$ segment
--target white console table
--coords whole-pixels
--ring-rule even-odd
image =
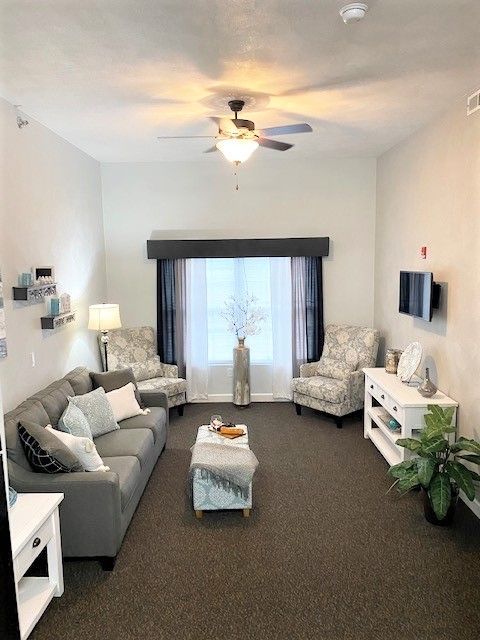
[[[16,503],[9,511],[9,517],[14,568],[21,639],[25,640],[29,635],[54,596],[58,597],[63,594],[63,571],[58,506],[64,498],[62,493],[34,493],[30,494],[19,494]],[[25,577],[26,572],[45,547],[47,547],[48,561],[48,577]]]
[[[456,408],[459,404],[439,391],[431,398],[423,398],[416,388],[400,381],[395,374],[388,374],[384,368],[365,368],[365,394],[364,417],[364,437],[371,440],[389,463],[393,465],[402,462],[411,455],[407,450],[394,444],[400,438],[416,437],[425,426],[424,416],[428,411],[428,405],[438,405],[442,407],[455,407],[453,424],[456,425]],[[382,417],[385,411],[400,424],[400,430],[392,431]]]

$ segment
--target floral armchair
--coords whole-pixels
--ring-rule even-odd
[[[331,324],[326,326],[324,347],[321,361],[300,365],[300,377],[292,380],[293,398],[298,416],[303,405],[333,415],[338,428],[342,428],[342,417],[362,408],[364,403],[364,380],[363,367],[375,367],[379,341],[379,333],[376,329],[352,326]]]
[[[178,407],[179,414],[183,416],[183,408],[186,402],[186,380],[178,377],[178,366],[161,363],[157,353],[155,332],[152,327],[145,326],[134,328],[109,330],[108,357],[109,370],[116,370],[129,367],[133,370],[140,391],[162,391],[167,395],[169,407]],[[103,345],[99,341],[103,364],[105,368]]]

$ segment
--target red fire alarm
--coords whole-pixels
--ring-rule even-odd
[[[427,248],[426,246],[422,246],[420,251],[420,255],[421,259],[426,259],[427,255]]]

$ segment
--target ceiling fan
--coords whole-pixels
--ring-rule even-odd
[[[238,165],[248,159],[256,149],[260,146],[279,151],[286,151],[295,145],[271,139],[265,136],[273,136],[308,132],[312,132],[312,127],[305,123],[257,129],[253,121],[238,118],[238,113],[243,109],[245,102],[239,99],[229,100],[228,104],[235,116],[233,119],[213,117],[209,118],[218,125],[218,134],[214,136],[159,136],[158,139],[186,138],[213,138],[217,141],[214,146],[206,150],[205,153],[214,152],[220,150],[226,159]]]

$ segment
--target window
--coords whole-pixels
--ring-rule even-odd
[[[261,307],[266,316],[260,334],[253,336],[248,336],[246,342],[250,349],[251,363],[273,363],[273,354],[271,310],[270,271],[270,262],[268,258],[214,258],[206,260],[207,307],[208,325],[208,358],[209,364],[225,363],[232,363],[232,350],[236,343],[236,336],[228,331],[227,323],[221,315],[229,296],[254,295],[257,299],[257,305]]]

